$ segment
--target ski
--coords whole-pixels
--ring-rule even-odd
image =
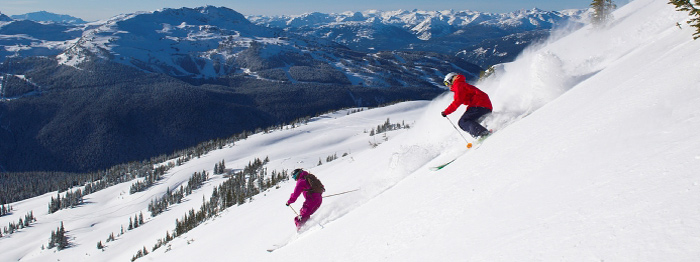
[[[267,252],[274,252],[274,251],[286,246],[287,245],[293,242],[300,237],[300,234],[297,234],[295,235],[289,239],[281,243],[272,245],[273,246],[269,248],[268,247]]]
[[[311,225],[307,227],[307,226],[302,227],[302,230],[298,231],[297,233],[286,239],[282,242],[277,244],[273,244],[272,247],[268,248],[266,252],[273,252],[287,245],[304,236],[310,232],[308,231],[314,231],[318,228],[323,229],[323,225],[316,221],[317,225]]]
[[[286,245],[287,244],[283,244],[279,245],[273,245],[273,247],[269,249],[267,249],[267,252],[273,252],[278,249]]]
[[[457,158],[454,159],[448,162],[434,167],[430,167],[431,172],[432,171],[436,171],[441,169],[445,167],[456,160]]]
[[[282,242],[277,244],[273,244],[272,247],[268,248],[267,251],[268,252],[273,252],[278,249],[283,247],[292,242],[298,238],[299,238],[300,233],[296,233],[296,234],[286,239]]]
[[[490,135],[488,136],[479,138],[473,142],[467,144],[467,152],[464,153],[466,153],[475,150],[480,147],[484,140],[491,136]],[[463,154],[459,156],[458,156],[450,161],[440,165],[428,168],[432,171],[437,171],[442,169],[455,161],[460,157],[463,155]]]

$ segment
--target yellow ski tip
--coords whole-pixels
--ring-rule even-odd
[[[472,148],[473,144],[472,146],[472,143],[468,143],[466,147],[468,148]]]

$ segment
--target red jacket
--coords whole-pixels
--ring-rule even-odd
[[[483,107],[488,109],[493,110],[491,102],[487,94],[476,87],[468,83],[466,83],[464,75],[458,75],[454,77],[453,82],[451,89],[454,93],[454,100],[444,111],[445,114],[448,115],[452,113],[461,105],[467,105],[467,110],[470,106],[473,107]]]

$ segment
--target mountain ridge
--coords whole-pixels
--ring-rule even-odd
[[[58,14],[53,13],[45,11],[39,11],[37,12],[33,12],[20,15],[15,15],[9,16],[15,20],[30,20],[40,22],[55,22],[71,24],[84,24],[88,22],[79,18],[68,15]]]
[[[361,12],[352,12],[325,14],[316,12],[293,16],[248,16],[252,22],[304,35],[311,35],[315,37],[327,38],[359,50],[384,50],[385,48],[371,45],[370,41],[377,39],[384,40],[380,34],[386,28],[392,28],[403,32],[410,33],[413,37],[405,37],[394,44],[395,49],[404,50],[412,50],[435,51],[443,53],[456,53],[486,39],[497,38],[536,29],[552,29],[569,23],[582,24],[588,17],[588,10],[543,11],[535,8],[530,10],[521,10],[513,12],[499,14],[480,12],[467,10],[461,11],[448,10],[444,11],[423,11],[419,10],[407,11],[403,10],[389,11],[368,10]],[[462,46],[452,44],[447,47],[435,48],[448,42],[440,38],[456,37],[460,39]],[[471,31],[487,31],[486,35],[494,34],[486,38],[473,34],[469,34],[468,38],[459,36]],[[353,35],[362,35],[366,41],[354,39],[348,36]],[[420,48],[421,43],[434,42],[424,48]],[[333,31],[353,33],[343,35]]]
[[[0,136],[11,141],[0,147],[0,166],[11,171],[50,171],[50,167],[59,167],[66,172],[91,171],[111,165],[165,154],[207,140],[290,121],[297,118],[348,106],[373,106],[399,100],[430,99],[445,91],[441,81],[445,72],[457,71],[466,75],[470,81],[477,79],[483,68],[451,53],[413,49],[401,50],[357,50],[329,38],[300,34],[251,22],[237,11],[224,7],[204,6],[195,8],[173,8],[115,16],[107,20],[78,25],[38,22],[28,20],[4,22],[0,25],[0,52],[2,80],[0,115],[5,114],[0,123],[10,128]],[[344,19],[351,28],[342,27],[333,34],[348,35],[363,41],[374,41],[377,32],[388,40],[386,48],[398,41],[411,46],[416,36],[406,28],[382,24],[378,18],[373,21],[380,29],[365,31],[364,14],[355,13]],[[188,98],[215,97],[236,97],[227,101],[219,99],[207,106],[189,106],[178,114],[167,115],[154,105],[167,105],[166,98],[181,104]],[[134,122],[129,118],[158,123],[141,125],[142,138],[122,124]],[[462,41],[469,33],[461,31],[443,39],[453,45],[466,46]],[[128,114],[112,114],[100,109],[100,105],[117,108],[120,104]],[[286,111],[286,105],[296,105],[303,102],[314,110]],[[214,112],[217,108],[240,109],[202,118],[201,111]],[[35,160],[9,161],[23,155],[36,156]],[[403,18],[416,20],[427,16],[416,12]],[[163,134],[151,144],[142,141]],[[438,27],[423,23],[422,31]],[[436,17],[436,23],[445,24],[447,19]],[[216,127],[202,130],[189,125]],[[415,40],[428,47],[435,43]],[[67,99],[62,105],[50,100]],[[227,119],[236,119],[247,123],[232,123]],[[497,37],[499,32],[491,32],[488,37]],[[70,134],[80,133],[84,140]],[[146,77],[143,82],[133,76]],[[34,33],[24,34],[29,28]],[[81,109],[95,111],[82,113]],[[387,21],[402,20],[395,17]]]

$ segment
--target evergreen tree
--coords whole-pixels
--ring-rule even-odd
[[[593,25],[599,27],[604,27],[612,18],[611,14],[617,7],[615,3],[611,0],[593,0],[590,6],[593,9],[592,20]]]
[[[225,173],[226,166],[225,165],[225,161],[223,160],[221,160],[221,162],[215,164],[214,173],[217,174],[221,174]]]
[[[693,35],[695,40],[696,39],[700,38],[700,0],[694,0],[694,3],[691,3],[691,0],[670,0],[669,3],[674,5],[678,11],[688,11],[691,17],[687,23],[692,26],[696,28],[696,32]]]
[[[108,237],[106,241],[106,242],[110,242],[115,240],[115,238],[114,233],[111,233]]]
[[[285,170],[281,172],[272,171],[271,177],[267,179],[267,170],[263,165],[270,161],[267,157],[264,162],[257,159],[246,166],[242,172],[231,173],[231,176],[212,191],[212,195],[208,202],[203,195],[203,203],[198,211],[191,209],[181,218],[175,220],[175,228],[171,233],[167,230],[164,238],[158,239],[152,250],[154,251],[172,240],[176,237],[180,236],[211,218],[232,205],[244,203],[246,199],[267,189],[281,182],[289,179],[289,173]],[[190,183],[195,185],[207,180],[208,176],[204,170],[202,173],[196,172],[192,175]],[[132,261],[149,254],[145,247],[139,251],[132,257]],[[171,195],[176,195],[189,190],[182,186]],[[167,200],[171,194],[169,188],[167,194],[160,200],[155,201]]]
[[[62,250],[68,247],[69,245],[64,226],[63,222],[62,221],[59,230],[57,234],[57,244],[58,250]]]
[[[34,211],[31,211],[25,215],[24,224],[25,222],[25,227],[27,227],[32,223],[36,221],[36,217],[34,217],[33,212]]]
[[[50,239],[50,240],[47,247],[50,249],[54,248],[56,245],[56,241],[55,243],[56,237],[56,232],[52,230],[51,232]]]
[[[56,247],[59,251],[69,247],[69,243],[67,238],[66,233],[63,222],[61,222],[60,227],[56,230],[51,232],[50,240],[48,246],[49,249]]]

